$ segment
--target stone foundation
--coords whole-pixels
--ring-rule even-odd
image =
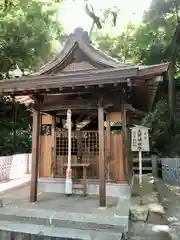
[[[39,178],[38,182],[38,186],[45,192],[53,193],[57,193],[64,194],[65,192],[65,181],[64,179],[46,178]],[[127,184],[106,183],[106,196],[111,197],[125,198],[129,198],[129,197],[131,193],[131,186],[130,186]],[[87,194],[90,195],[99,195],[99,184],[95,182],[89,182],[87,185]],[[73,193],[76,194],[82,194],[82,190],[77,189],[73,189]]]

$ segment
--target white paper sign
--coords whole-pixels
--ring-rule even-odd
[[[133,151],[144,152],[148,152],[150,151],[149,144],[149,135],[148,131],[149,129],[145,127],[141,126],[136,126],[132,128],[131,129],[131,150]]]

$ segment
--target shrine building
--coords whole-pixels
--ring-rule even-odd
[[[33,202],[38,201],[37,194],[37,188],[38,184],[44,187],[44,191],[51,192],[55,192],[65,194],[66,172],[68,165],[68,154],[70,163],[72,182],[72,189],[74,194],[93,195],[99,195],[99,206],[106,206],[106,196],[111,196],[124,197],[130,194],[130,188],[133,176],[132,163],[132,156],[130,148],[130,128],[134,115],[145,115],[152,109],[158,90],[160,84],[168,71],[169,64],[165,63],[150,66],[130,65],[121,63],[101,52],[92,45],[87,33],[78,27],[69,37],[62,50],[56,54],[55,58],[45,64],[36,72],[30,75],[15,79],[0,80],[0,90],[2,94],[17,97],[22,96],[20,102],[27,101],[31,104],[33,112],[32,155],[32,167],[30,201]],[[67,113],[69,110],[70,125],[67,124]],[[68,132],[68,126],[72,126],[69,136]]]

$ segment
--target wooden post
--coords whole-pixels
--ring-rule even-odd
[[[151,157],[152,167],[152,174],[155,180],[156,177],[157,179],[158,177],[158,160],[156,155],[152,155]]]
[[[51,177],[54,177],[55,164],[56,152],[56,118],[55,116],[51,117],[53,118],[52,121],[52,150],[51,154],[52,152],[51,159]]]
[[[83,168],[83,186],[84,184],[83,194],[84,198],[87,194],[87,182],[86,181],[87,177],[87,173],[86,172],[87,169],[84,165]]]
[[[126,107],[126,100],[125,102],[126,95],[125,90],[123,91],[122,89],[121,96],[121,108],[122,124],[122,138],[123,150],[122,148],[123,152],[123,163],[125,179],[123,180],[128,180],[128,162],[127,155],[128,149],[126,148],[128,148],[127,144],[128,146],[127,137],[127,128],[126,109],[125,105]]]
[[[131,183],[133,174],[133,152],[131,150],[131,132],[129,127],[132,123],[132,112],[127,112],[127,115],[126,113],[128,127],[127,128],[127,134],[128,150],[128,154],[127,158],[128,162],[129,176],[129,183]]]
[[[65,188],[65,192],[66,196],[68,196],[72,194],[72,171],[71,166],[72,162],[70,161],[72,160],[71,156],[72,158],[71,154],[72,156],[71,150],[72,152],[71,145],[72,128],[71,125],[71,115],[72,117],[71,111],[72,110],[68,109],[67,114],[68,133],[68,163],[66,171],[66,177]]]
[[[111,153],[111,132],[110,130],[111,126],[110,122],[109,115],[110,114],[106,113],[106,165],[107,169],[106,176],[106,180],[108,180],[109,182],[110,178],[110,161],[112,160]]]
[[[100,180],[99,189],[99,207],[106,207],[106,201],[105,176],[105,164],[104,139],[104,109],[101,104],[98,107],[98,119],[99,137],[99,182]]]
[[[39,148],[39,131],[40,115],[40,111],[38,110],[34,110],[33,113],[33,123],[32,140],[32,160],[31,175],[31,179],[30,196],[30,202],[36,202],[37,200],[37,186],[38,170],[38,166]]]
[[[174,125],[175,112],[176,98],[176,91],[175,82],[173,74],[174,70],[173,69],[172,64],[170,64],[169,69],[166,74],[166,78],[167,78],[169,84],[168,88],[169,102],[169,106],[170,120],[171,132],[172,132]]]

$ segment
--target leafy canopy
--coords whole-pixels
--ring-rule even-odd
[[[64,40],[63,28],[59,21],[59,13],[58,11],[61,1],[49,0],[6,0],[4,1],[0,1],[0,37],[0,78],[8,78],[9,71],[13,69],[16,63],[23,70],[29,72],[35,69],[41,64],[52,56],[58,43]],[[26,106],[16,103],[14,104],[10,98],[6,98],[0,97],[0,130],[1,134],[0,139],[0,155],[9,155],[15,153],[23,153],[31,151],[31,123],[32,125],[31,111]]]
[[[57,4],[60,4],[54,1],[38,0],[16,0],[12,1],[8,0],[8,4],[3,1],[0,2],[0,36],[1,34],[0,43],[0,65],[1,73],[6,73],[13,68],[15,64],[18,64],[20,68],[30,70],[36,68],[38,64],[39,64],[51,56],[53,52],[53,48],[55,41],[60,40],[60,36],[62,35],[62,27],[58,20]]]
[[[173,74],[172,79],[178,79],[180,73],[180,69],[179,65],[180,61],[180,51],[179,47],[180,33],[180,26],[179,15],[180,1],[170,0],[153,0],[151,5],[149,11],[145,12],[142,22],[139,26],[133,26],[131,23],[127,25],[123,32],[115,36],[110,36],[106,34],[97,35],[96,40],[98,47],[113,57],[125,63],[143,64],[148,65],[161,63],[166,61],[170,61],[173,70],[172,73]],[[167,156],[168,155],[179,155],[180,153],[177,146],[180,144],[180,129],[179,120],[180,116],[179,107],[179,89],[178,85],[180,81],[176,80],[176,91],[171,92],[170,94],[176,103],[176,119],[174,119],[175,124],[174,131],[170,131],[169,114],[169,106],[173,106],[173,101],[169,102],[168,95],[168,82],[165,81],[157,98],[158,102],[152,112],[144,119],[140,123],[148,126],[152,129],[151,140],[152,150]]]

